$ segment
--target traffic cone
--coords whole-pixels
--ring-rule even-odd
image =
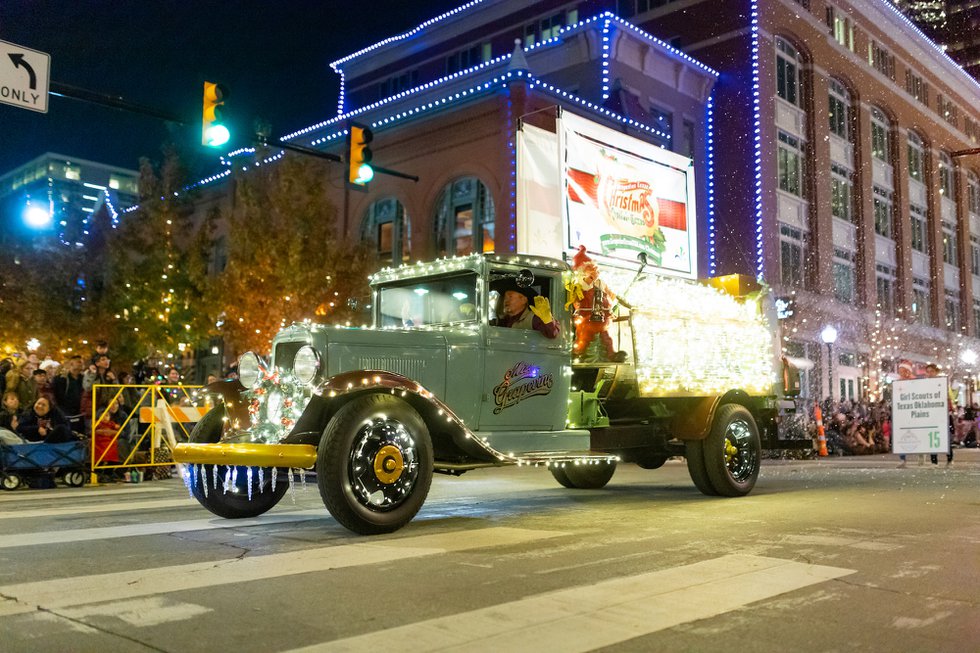
[[[825,431],[822,419],[822,411],[819,405],[815,404],[815,417],[817,425],[818,443],[819,448],[818,451],[818,456],[823,457],[829,456],[826,444],[826,438]]]

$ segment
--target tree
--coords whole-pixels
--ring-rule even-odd
[[[340,324],[361,316],[348,305],[348,300],[368,293],[367,274],[375,261],[365,245],[353,246],[339,236],[336,208],[326,196],[326,182],[336,170],[320,160],[288,155],[274,165],[264,165],[242,175],[236,188],[236,211],[228,217],[228,263],[212,285],[213,301],[208,303],[218,310],[215,318],[228,342],[238,351],[268,352],[272,336],[284,325],[306,319]]]
[[[209,239],[213,225],[208,218],[195,225],[190,197],[184,191],[185,171],[176,152],[168,147],[158,172],[147,158],[140,161],[140,204],[137,210],[128,214],[108,237],[109,271],[103,280],[104,307],[115,325],[114,352],[132,360],[177,353],[183,345],[191,347],[205,342],[214,328],[204,304],[208,248],[201,247],[201,241]]]

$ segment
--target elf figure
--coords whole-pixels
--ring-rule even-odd
[[[572,277],[566,285],[568,296],[566,307],[573,306],[573,322],[575,326],[575,340],[572,352],[576,358],[581,358],[591,343],[598,337],[607,360],[613,362],[623,362],[626,357],[625,352],[617,351],[608,330],[611,320],[611,308],[618,301],[616,296],[599,277],[599,268],[587,254],[585,246],[580,245],[572,260]]]

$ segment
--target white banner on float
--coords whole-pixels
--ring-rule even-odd
[[[561,176],[559,167],[560,155],[558,136],[554,133],[525,124],[517,133],[517,169],[518,183],[516,203],[517,217],[517,252],[554,258],[560,258],[565,248],[563,237],[561,198]]]
[[[562,207],[565,220],[565,245],[569,250],[584,244],[590,252],[617,259],[635,261],[638,252],[646,253],[650,266],[665,274],[689,278],[697,277],[697,241],[693,166],[687,158],[566,112],[560,122],[561,143]]]
[[[894,381],[892,385],[892,451],[897,454],[940,453],[947,452],[949,444],[948,413],[948,377],[940,376],[928,378]]]

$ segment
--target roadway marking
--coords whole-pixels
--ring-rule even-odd
[[[60,610],[58,614],[69,619],[83,621],[88,619],[90,624],[92,617],[115,618],[135,627],[146,627],[190,619],[214,611],[209,608],[195,604],[176,601],[165,597],[152,597],[141,599],[120,601]]]
[[[565,653],[583,652],[610,646],[685,623],[713,617],[765,599],[854,573],[852,570],[757,556],[736,554],[689,565],[542,594],[507,603],[296,649],[290,653],[321,653],[339,651],[385,650],[394,642],[411,642],[412,651],[508,652],[556,650]]]
[[[172,492],[176,490],[177,486],[169,487],[152,486],[128,487],[117,487],[98,489],[89,489],[89,487],[23,491],[19,490],[0,496],[0,503],[33,501],[38,500],[50,500],[83,499],[98,496],[139,493]]]
[[[279,554],[218,560],[148,569],[76,577],[10,585],[0,587],[0,596],[11,600],[0,605],[0,615],[31,612],[40,608],[50,610],[99,602],[122,601],[172,592],[296,575],[342,568],[378,564],[433,555],[485,548],[525,544],[566,535],[561,532],[498,527],[484,529],[381,540],[363,541],[351,544],[308,549]]]
[[[183,507],[196,509],[201,506],[195,501],[184,498],[182,499],[167,499],[136,501],[127,501],[123,503],[91,505],[7,512],[0,514],[0,520],[7,519],[18,519],[48,517],[67,515],[85,515],[99,513]]]
[[[0,549],[49,544],[60,544],[127,537],[246,527],[305,521],[329,518],[324,509],[307,510],[276,513],[249,519],[226,519],[215,517],[205,519],[119,526],[86,528],[58,531],[47,531],[0,536]]]

